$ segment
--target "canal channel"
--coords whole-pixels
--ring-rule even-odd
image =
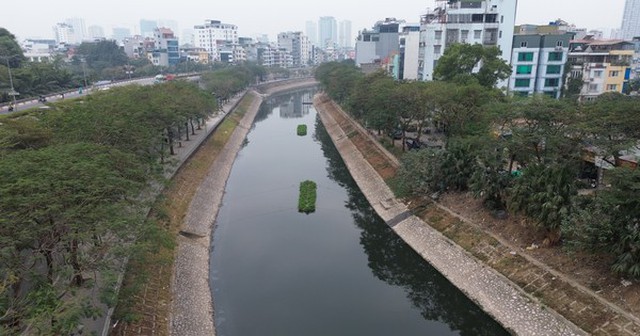
[[[212,241],[210,276],[217,336],[253,335],[509,335],[506,331],[479,308],[409,247],[379,218],[358,189],[312,106],[304,103],[311,101],[313,90],[308,89],[274,96],[264,102],[234,164],[216,222]],[[304,180],[313,180],[318,184],[317,207],[315,212],[307,215],[297,211],[299,183]],[[309,131],[306,136],[295,135],[298,124],[307,124]]]

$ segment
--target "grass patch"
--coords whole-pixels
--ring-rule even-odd
[[[315,206],[317,194],[317,186],[315,182],[307,180],[300,183],[300,190],[298,206],[298,211],[308,214],[315,211]]]
[[[305,124],[301,124],[297,126],[297,135],[299,136],[303,136],[307,135],[307,125]]]

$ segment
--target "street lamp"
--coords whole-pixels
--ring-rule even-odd
[[[14,109],[18,110],[17,109],[16,100],[15,96],[20,94],[19,93],[15,91],[13,83],[12,74],[9,60],[14,57],[19,56],[17,53],[16,55],[8,56],[0,56],[1,57],[5,58],[8,70],[10,85],[10,89],[9,96],[10,94],[13,98],[13,103]]]

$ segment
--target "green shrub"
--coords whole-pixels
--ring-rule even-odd
[[[300,183],[300,190],[298,208],[298,212],[310,213],[315,211],[316,196],[317,187],[316,183],[312,181],[307,180]]]
[[[301,124],[297,126],[297,135],[301,136],[305,136],[307,133],[307,125],[305,124]]]

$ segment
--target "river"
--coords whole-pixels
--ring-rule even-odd
[[[228,181],[212,239],[210,274],[217,336],[272,335],[285,336],[368,335],[509,335],[506,331],[479,308],[409,247],[377,216],[357,187],[312,106],[302,103],[311,101],[312,89],[272,97],[265,101],[237,158]],[[299,182],[309,179],[318,184],[317,207],[315,212],[307,215],[297,212]],[[296,136],[297,124],[307,124],[309,131],[306,136]]]

